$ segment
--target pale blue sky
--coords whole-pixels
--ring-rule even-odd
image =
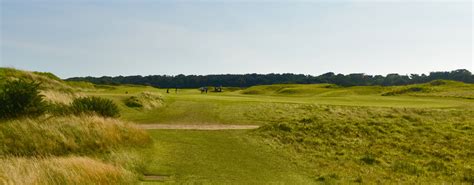
[[[119,0],[115,1],[69,0],[1,0],[1,66],[13,67],[21,69],[53,72],[61,77],[116,75],[248,73],[281,73],[286,72],[318,75],[326,72],[379,74],[396,73],[405,74],[464,68],[473,71],[472,20],[472,1],[337,1],[217,1],[183,1]]]

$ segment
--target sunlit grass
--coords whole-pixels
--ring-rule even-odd
[[[280,153],[298,166],[299,172],[305,174],[316,183],[388,183],[411,182],[427,183],[452,182],[469,182],[473,179],[472,170],[474,165],[469,159],[473,150],[470,143],[474,143],[473,127],[474,102],[464,97],[450,96],[444,97],[439,94],[457,90],[457,86],[448,83],[445,87],[436,86],[434,91],[398,94],[393,96],[382,96],[383,93],[394,91],[405,87],[325,87],[325,85],[277,85],[273,87],[263,87],[264,90],[273,91],[257,94],[246,94],[244,89],[230,92],[201,94],[197,89],[180,89],[176,95],[172,90],[168,95],[164,89],[153,89],[141,87],[126,87],[129,95],[120,90],[120,85],[112,93],[106,90],[90,93],[112,98],[118,101],[135,93],[141,93],[140,89],[163,94],[164,103],[161,108],[145,111],[123,107],[123,119],[144,123],[201,124],[260,124],[262,128],[249,134],[241,134],[239,137],[257,141],[255,148],[271,145],[270,153]],[[183,156],[174,158],[183,166],[176,171],[157,171],[169,175],[181,174],[186,175],[199,174],[201,171],[192,171],[203,168],[187,166],[184,164],[193,164],[194,160]],[[202,135],[198,136],[185,131],[152,131],[165,135],[169,132],[174,134],[165,137],[176,138],[191,135],[199,141],[199,137],[214,137]],[[166,145],[189,154],[189,150],[185,149],[189,141],[177,142],[169,141]],[[198,178],[186,177],[175,177],[176,182],[201,182]],[[315,93],[313,88],[326,88],[325,92]],[[199,158],[207,155],[205,151],[200,151],[196,154]],[[206,141],[212,144],[216,144],[225,139]],[[167,141],[167,138],[155,136],[158,141]],[[471,88],[471,85],[461,84],[465,88]],[[162,165],[168,163],[155,159]],[[224,172],[214,172],[225,176]],[[270,164],[263,169],[271,168]]]
[[[149,164],[147,174],[165,176],[165,183],[188,184],[310,184],[314,182],[305,172],[301,170],[294,164],[288,161],[286,157],[278,153],[267,146],[252,138],[247,138],[247,131],[184,131],[162,130],[154,130],[150,132],[155,142],[154,147],[149,150],[149,155],[155,157]],[[151,184],[159,182],[148,182]]]
[[[451,109],[433,109],[379,108],[336,106],[303,106],[299,105],[285,110],[286,115],[270,118],[269,123],[257,130],[255,134],[265,140],[277,149],[290,153],[293,160],[301,165],[312,169],[312,174],[322,182],[340,182],[347,183],[362,182],[367,183],[430,182],[434,183],[447,182],[471,182],[474,163],[471,159],[474,148],[474,130],[473,110]]]
[[[304,184],[337,184],[360,183],[366,184],[417,183],[472,183],[474,178],[474,165],[472,159],[474,136],[474,103],[472,97],[473,85],[449,81],[436,81],[431,83],[406,86],[386,87],[340,87],[328,84],[306,85],[285,84],[253,87],[246,89],[233,88],[222,93],[201,94],[197,89],[179,89],[177,94],[172,88],[168,94],[165,89],[142,86],[99,86],[86,83],[66,83],[67,88],[52,88],[56,82],[51,82],[43,92],[53,102],[67,103],[71,100],[67,93],[102,97],[111,99],[119,106],[122,116],[118,119],[143,123],[192,124],[257,124],[263,127],[253,131],[149,131],[155,143],[149,146],[150,139],[145,132],[124,121],[94,117],[73,116],[16,120],[0,123],[0,146],[1,162],[7,165],[0,169],[0,179],[15,184],[52,184],[102,182],[106,184],[134,183],[142,174],[165,176],[167,183],[210,183],[265,184],[269,183]],[[14,69],[12,74],[26,78],[35,78],[47,83],[58,79],[46,73],[19,74]],[[135,97],[142,106],[126,106],[126,100]],[[29,175],[38,181],[16,178]],[[46,172],[37,167],[54,170]],[[6,72],[2,68],[0,76]],[[76,179],[69,174],[77,174]],[[142,97],[144,93],[152,96]],[[98,174],[92,178],[89,174]],[[145,149],[136,146],[150,147]]]
[[[113,119],[102,118],[95,116],[67,116],[61,117],[16,120],[0,123],[0,154],[7,155],[33,156],[38,155],[61,155],[79,153],[84,154],[88,154],[100,152],[106,152],[121,147],[144,146],[150,142],[150,138],[146,132],[136,127],[132,124]]]
[[[86,157],[54,157],[36,158],[14,157],[9,157],[7,158],[0,158],[0,184],[31,185],[36,185],[49,184],[53,185],[72,184],[108,184],[112,185],[119,184],[132,184],[137,182],[137,178],[130,172],[120,167],[105,163]]]

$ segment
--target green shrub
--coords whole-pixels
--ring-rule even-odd
[[[82,98],[77,98],[72,102],[71,107],[73,113],[78,114],[86,113],[87,114],[96,114],[105,117],[118,117],[119,115],[119,109],[117,105],[111,100],[103,98],[95,97],[80,97]]]
[[[7,81],[2,88],[0,92],[0,119],[11,119],[25,116],[30,117],[38,116],[42,114],[46,111],[46,104],[43,99],[43,97],[40,93],[39,88],[40,84],[35,82],[28,82],[24,80],[20,79],[20,80]]]
[[[143,106],[138,98],[134,96],[132,96],[124,100],[124,104],[128,107],[133,107],[131,108],[138,107],[143,107]]]
[[[131,96],[124,99],[123,98],[123,102],[127,107],[134,108],[139,108],[147,110],[149,110],[157,108],[163,106],[163,101],[164,101],[160,94],[156,93],[148,92],[141,92],[135,96]]]

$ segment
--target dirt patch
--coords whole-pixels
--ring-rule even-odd
[[[255,129],[259,127],[258,125],[193,125],[173,124],[142,124],[137,126],[141,127],[139,128],[146,129],[165,129],[172,130],[240,130],[251,129]]]

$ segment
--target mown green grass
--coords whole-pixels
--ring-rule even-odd
[[[440,84],[422,84],[409,86],[387,87],[339,87],[325,84],[319,85],[288,85],[258,86],[247,89],[218,93],[201,94],[197,89],[180,89],[177,94],[172,91],[168,95],[165,89],[135,86],[114,86],[86,93],[113,99],[120,104],[126,98],[145,91],[162,94],[163,105],[154,109],[146,110],[120,105],[122,112],[122,119],[143,123],[194,124],[255,124],[262,125],[261,129],[249,132],[211,131],[151,131],[156,143],[153,152],[146,154],[155,161],[149,165],[149,173],[161,175],[170,175],[169,183],[233,183],[240,184],[272,182],[275,177],[283,175],[275,172],[259,174],[265,180],[237,179],[228,174],[241,172],[219,171],[208,170],[228,165],[233,169],[239,169],[245,171],[257,171],[250,163],[233,166],[227,161],[222,161],[218,158],[208,158],[216,153],[226,154],[225,159],[232,161],[242,155],[252,156],[255,148],[266,148],[267,153],[283,158],[293,165],[290,171],[300,175],[298,178],[311,180],[300,182],[330,184],[365,183],[471,183],[474,178],[473,149],[474,137],[474,101],[469,98],[472,85],[448,81]],[[276,168],[272,162],[255,163],[261,171]],[[422,91],[411,91],[413,87],[426,89]],[[241,152],[235,152],[230,146],[240,148]],[[279,180],[283,183],[292,184],[284,179]],[[280,160],[267,156],[271,161]],[[239,142],[244,143],[246,147],[240,147]],[[389,92],[396,92],[386,97]]]
[[[148,151],[150,156],[153,156],[153,160],[148,167],[147,173],[151,175],[162,175],[167,176],[165,182],[148,182],[144,184],[172,183],[181,184],[309,184],[314,183],[314,179],[310,179],[302,170],[298,169],[296,165],[288,161],[287,158],[278,152],[252,138],[247,137],[247,131],[187,131],[165,130],[155,130],[149,131],[155,142],[153,148]]]
[[[205,123],[220,124],[263,124],[267,121],[265,117],[257,118],[247,115],[252,115],[256,113],[254,109],[263,106],[271,109],[273,106],[277,107],[288,104],[332,105],[378,107],[419,108],[474,108],[472,101],[461,98],[428,96],[424,97],[414,96],[382,96],[378,87],[356,87],[346,88],[335,87],[334,93],[338,93],[338,96],[313,96],[304,94],[300,96],[290,95],[244,94],[245,90],[239,90],[230,92],[202,94],[196,89],[180,89],[176,95],[173,90],[170,94],[165,93],[167,89],[160,89],[142,86],[103,86],[109,88],[104,88],[94,91],[85,92],[92,96],[99,96],[113,99],[120,106],[123,119],[140,123],[157,123],[178,124],[182,123],[191,124],[201,124]],[[162,95],[163,101],[163,105],[155,109],[145,110],[138,108],[126,107],[123,101],[133,96],[138,96],[143,92],[149,92]],[[353,92],[344,94],[345,90]],[[311,86],[321,87],[321,85],[308,85]],[[380,92],[379,94],[371,93],[374,91]],[[293,85],[299,87],[305,85]],[[369,89],[366,93],[365,88]],[[281,84],[276,86],[280,88]]]
[[[247,179],[226,181],[218,176],[228,176],[227,171],[208,171],[209,166],[217,165],[218,169],[222,167],[221,163],[228,163],[259,148],[266,148],[267,153],[277,155],[291,162],[295,171],[314,181],[306,183],[344,183],[405,183],[409,182],[424,183],[472,183],[474,164],[472,158],[474,147],[474,118],[474,110],[454,108],[444,109],[402,108],[294,104],[268,103],[253,108],[254,114],[248,116],[257,119],[265,119],[266,123],[259,130],[248,131],[150,131],[155,142],[154,152],[148,153],[155,161],[150,170],[152,174],[171,175],[170,182],[196,182],[249,184],[255,182]],[[256,162],[261,170],[276,168],[272,162],[257,163],[262,160],[281,160],[265,155],[267,159],[249,160],[249,164]],[[228,167],[250,171],[256,170],[250,166],[243,165]],[[222,153],[226,162],[209,156],[218,155],[212,153]],[[236,149],[232,147],[240,147],[238,141],[247,146]],[[206,160],[210,164],[203,164],[202,160]],[[282,183],[292,184],[282,179]],[[211,173],[218,177],[210,177]]]

